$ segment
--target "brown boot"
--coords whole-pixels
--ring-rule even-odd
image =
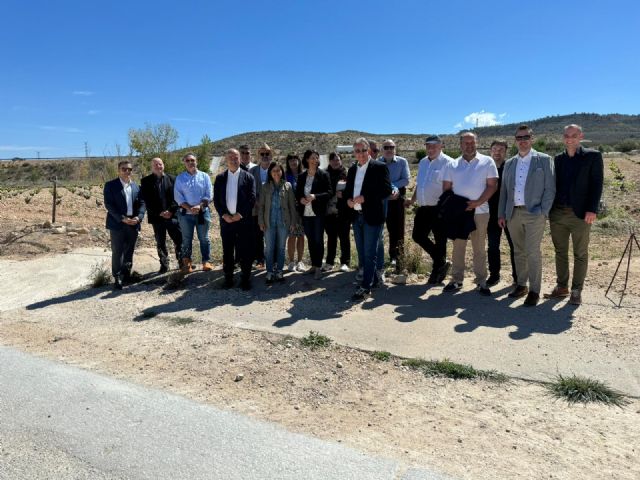
[[[202,269],[203,271],[208,272],[206,271],[211,271],[213,268],[212,264],[209,262],[203,262]]]
[[[183,258],[182,260],[181,273],[186,274],[191,273],[193,270],[192,263],[190,258]]]
[[[544,298],[548,299],[553,298],[564,298],[568,296],[569,296],[570,292],[569,292],[568,288],[564,287],[556,286],[551,293],[545,294],[544,293]]]

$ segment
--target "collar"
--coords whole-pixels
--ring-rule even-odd
[[[517,155],[518,156],[518,160],[525,162],[528,162],[532,159],[533,155],[535,152],[532,148],[524,157],[520,156],[519,152]]]
[[[227,170],[228,174],[233,176],[236,177],[238,176],[241,170],[240,166],[235,172],[233,172],[230,170],[229,169]]]
[[[581,144],[576,150],[574,157],[583,155],[583,147]],[[570,156],[569,155],[566,149],[565,148],[564,153],[568,158],[574,158]]]
[[[397,157],[395,154],[394,156],[390,161],[390,163],[397,162]],[[383,158],[386,164],[387,161],[386,158],[383,157]]]
[[[125,182],[119,177],[118,177],[120,181],[124,188],[125,187],[130,187],[132,183],[132,180],[128,181],[130,182]]]
[[[356,162],[357,169],[359,169],[367,167],[370,162],[371,162],[372,158],[370,156],[367,161],[362,165]]]

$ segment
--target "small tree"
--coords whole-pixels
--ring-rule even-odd
[[[202,137],[200,146],[197,148],[196,152],[198,165],[198,169],[207,173],[208,173],[210,168],[211,158],[213,154],[213,142],[209,136],[206,134]]]
[[[176,129],[168,124],[160,124],[154,125],[146,124],[144,129],[130,129],[128,133],[129,141],[129,146],[132,152],[139,156],[139,160],[137,163],[138,170],[144,175],[150,171],[149,160],[155,156],[164,157],[168,154],[169,150],[175,145],[178,138],[178,133]]]
[[[417,163],[423,158],[427,155],[427,154],[426,150],[422,149],[420,149],[415,152],[415,156],[416,160],[415,163]]]

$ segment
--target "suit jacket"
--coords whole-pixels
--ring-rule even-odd
[[[556,188],[554,170],[550,156],[533,150],[525,184],[524,200],[527,211],[532,214],[548,216],[554,200]],[[502,178],[498,211],[498,216],[509,220],[512,216],[514,207],[516,179],[519,157],[516,155],[505,162]]]
[[[582,220],[587,212],[591,212],[598,213],[600,201],[603,189],[604,172],[602,154],[597,150],[580,147],[576,153],[577,167],[571,179],[570,187],[571,205],[576,216]],[[567,168],[567,162],[571,160],[566,151],[554,157],[554,162],[556,178],[556,193],[559,189],[559,182],[562,181],[562,175],[563,169]]]
[[[364,178],[360,194],[364,197],[365,201],[362,205],[362,214],[366,223],[373,225],[379,225],[385,222],[386,216],[386,212],[384,200],[391,194],[392,190],[388,168],[384,163],[371,159],[367,168]],[[348,200],[353,198],[354,194],[355,180],[357,169],[357,163],[354,163],[349,169],[347,175],[347,182],[343,196]],[[352,214],[354,218],[358,213],[352,208]]]
[[[162,204],[161,193],[158,187],[157,177],[153,173],[141,179],[140,194],[143,199],[146,206],[148,222],[152,224],[162,223],[165,219],[158,215],[163,211]],[[174,187],[175,177],[165,173],[163,177],[162,183],[166,200],[166,209],[175,216],[176,212],[179,207],[175,201],[173,191]]]
[[[255,205],[253,211],[253,215],[256,216],[258,215],[258,210],[257,212],[259,198],[260,196],[262,185],[260,173],[260,166],[259,164],[250,168],[247,172],[253,176],[256,190],[256,200]]]
[[[256,190],[254,178],[251,174],[244,170],[240,169],[238,181],[237,196],[237,204],[236,213],[239,213],[247,222],[251,219],[254,206],[256,202]],[[221,225],[223,221],[221,217],[225,214],[231,214],[228,209],[226,199],[226,195],[228,175],[228,169],[216,176],[214,184],[214,193],[213,198],[214,206],[221,219]]]
[[[312,203],[312,210],[316,216],[325,216],[327,211],[327,205],[333,194],[329,174],[324,170],[318,168],[315,175],[312,183],[311,194],[314,194],[316,198]],[[305,197],[304,190],[305,184],[308,177],[308,170],[298,176],[295,194],[296,199],[298,203],[298,210],[300,217],[304,217],[304,212],[305,206],[300,203],[300,200]]]
[[[116,178],[105,184],[103,192],[104,200],[104,204],[107,211],[106,228],[112,230],[120,230],[128,226],[121,221],[127,216],[127,207],[125,193],[120,178]],[[140,189],[136,183],[131,180],[131,185],[133,209],[133,216],[138,217],[139,221],[135,229],[139,230],[146,211],[144,200],[140,197]]]

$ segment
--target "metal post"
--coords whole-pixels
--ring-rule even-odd
[[[53,194],[52,215],[52,224],[56,222],[56,213],[57,193],[57,176],[53,176]]]

